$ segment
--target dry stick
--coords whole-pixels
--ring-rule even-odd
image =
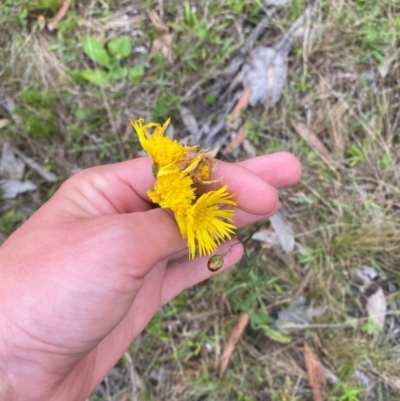
[[[56,14],[52,21],[47,25],[48,30],[50,31],[54,30],[57,26],[59,21],[65,16],[71,4],[71,0],[65,0],[63,4],[59,10]]]
[[[50,182],[52,183],[57,181],[57,176],[51,172],[47,171],[40,165],[32,159],[27,156],[16,148],[13,148],[13,152],[29,167],[42,177],[45,181]]]

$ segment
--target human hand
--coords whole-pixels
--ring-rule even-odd
[[[51,199],[44,205],[0,247],[0,399],[12,401],[85,400],[116,363],[135,337],[143,330],[160,307],[188,288],[212,276],[206,267],[208,257],[188,260],[187,256],[180,257],[187,248],[186,241],[182,239],[175,221],[167,211],[153,206],[148,200],[146,192],[154,183],[150,158],[140,158],[117,164],[97,167],[80,172],[66,181]],[[239,205],[234,224],[240,227],[272,215],[278,208],[277,188],[296,184],[301,174],[301,166],[294,156],[284,152],[253,159],[233,165],[219,162],[216,175],[223,178]],[[226,256],[223,271],[240,260],[243,250],[241,245],[235,245]],[[218,253],[228,250],[233,241],[229,241],[222,246]]]

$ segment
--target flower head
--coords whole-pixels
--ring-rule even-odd
[[[207,255],[215,251],[223,239],[230,238],[236,227],[232,224],[235,211],[228,209],[221,209],[219,205],[228,205],[237,206],[237,202],[230,199],[234,196],[227,192],[227,185],[218,190],[205,193],[199,197],[195,203],[186,211],[186,215],[182,217],[177,217],[178,224],[183,238],[187,238],[190,257],[194,258],[196,251],[196,246],[198,246],[198,251],[200,256]]]
[[[159,169],[168,165],[177,163],[177,162],[187,158],[190,150],[194,150],[198,147],[189,147],[181,145],[176,141],[164,136],[164,133],[171,119],[169,119],[162,125],[154,123],[143,125],[144,119],[139,119],[135,121],[131,120],[131,122],[136,131],[143,149],[147,152],[152,159],[157,171]],[[152,134],[147,131],[151,128],[155,128]]]
[[[139,119],[131,122],[136,131],[143,148],[153,160],[153,174],[157,179],[152,189],[147,192],[151,201],[158,204],[163,208],[168,208],[173,212],[183,239],[187,238],[190,258],[195,258],[197,248],[200,256],[207,255],[215,251],[221,242],[226,238],[231,238],[236,228],[233,224],[234,211],[225,207],[238,205],[231,198],[235,195],[227,193],[227,185],[218,190],[206,192],[200,196],[196,196],[196,184],[207,184],[220,181],[220,179],[214,179],[215,166],[214,158],[219,148],[210,151],[204,150],[197,150],[197,146],[188,147],[180,144],[163,135],[169,123],[169,118],[163,125],[152,123],[143,126],[144,119]],[[153,129],[152,134],[147,131]]]
[[[177,168],[174,172],[160,176],[154,186],[152,190],[148,191],[148,195],[152,202],[157,203],[163,208],[169,208],[175,213],[184,214],[190,207],[196,197],[195,193],[195,189],[192,185],[193,183],[190,176],[186,175]]]
[[[191,159],[186,162],[186,166],[184,171],[190,173],[195,184],[208,184],[220,181],[220,179],[215,180],[213,177],[216,167],[214,163],[214,158],[219,151],[219,147],[218,147],[211,151],[208,151],[203,149],[198,151],[196,155]]]

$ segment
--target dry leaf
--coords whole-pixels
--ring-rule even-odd
[[[250,85],[246,85],[243,90],[232,112],[228,117],[229,124],[234,126],[236,121],[240,119],[242,111],[248,107],[249,101],[251,94],[251,90]],[[222,152],[225,155],[231,152],[239,147],[243,142],[247,138],[243,129],[239,129],[235,137],[226,147]]]
[[[167,137],[173,140],[174,140],[175,136],[175,129],[174,125],[170,122],[164,134]]]
[[[373,294],[368,297],[366,305],[366,310],[368,315],[373,322],[383,331],[384,326],[385,322],[385,317],[387,309],[386,299],[383,291],[381,287],[377,286],[376,290]],[[373,334],[378,334],[377,332]]]
[[[0,129],[4,128],[10,121],[11,120],[5,119],[0,119]]]
[[[199,132],[199,127],[196,118],[189,108],[185,107],[186,106],[181,106],[180,111],[181,119],[185,126],[193,137],[197,139]],[[192,142],[197,143],[196,139]]]
[[[361,387],[365,389],[370,388],[373,383],[373,382],[369,376],[367,375],[362,371],[358,369],[355,369],[354,372],[353,376],[356,381]]]
[[[117,12],[109,17],[106,22],[104,28],[106,31],[111,30],[121,29],[127,32],[134,30],[137,32],[137,28],[139,28],[143,18],[142,14],[138,15],[130,16],[124,12]],[[138,47],[133,50],[137,52]],[[142,47],[143,50],[146,50],[146,47]]]
[[[172,34],[164,34],[160,36],[153,42],[151,49],[152,53],[161,53],[167,60],[171,65],[173,62],[172,52],[173,36]]]
[[[27,166],[33,170],[38,174],[45,180],[48,182],[53,182],[57,181],[57,176],[54,174],[45,170],[44,168],[32,159],[27,156],[20,151],[18,149],[14,148],[14,152]]]
[[[250,85],[251,93],[249,100],[249,104],[253,107],[259,103],[266,104],[272,108],[280,99],[286,76],[286,66],[283,57],[273,48],[260,46],[251,53],[249,62],[243,68],[243,81],[245,86]]]
[[[173,40],[173,34],[168,33],[169,29],[168,27],[162,20],[155,10],[147,9],[147,12],[153,24],[156,28],[158,32],[158,36],[153,42],[151,51],[154,53],[161,53],[167,60],[171,65],[173,62],[172,52]]]
[[[26,181],[22,182],[17,180],[8,180],[1,184],[1,188],[3,191],[3,197],[7,199],[12,199],[16,198],[19,194],[29,191],[37,190],[37,186],[30,181]]]
[[[148,8],[147,7],[146,11],[153,24],[154,25],[158,32],[163,33],[161,32],[166,32],[169,30],[168,27],[163,21],[161,17],[155,10]]]
[[[14,153],[14,149],[8,142],[3,145],[2,157],[0,163],[0,174],[6,179],[15,180],[19,180],[23,177],[25,166],[24,162],[16,158]]]
[[[278,237],[276,232],[269,230],[261,230],[253,234],[252,239],[272,245],[276,245],[280,244]]]
[[[323,366],[320,361],[316,354],[310,349],[306,343],[304,345],[304,357],[307,373],[307,379],[312,389],[313,393],[313,397],[314,401],[323,401],[321,392],[321,388],[325,383],[325,375]]]
[[[353,273],[352,275],[352,279],[356,282],[361,284],[365,286],[368,286],[375,280],[379,277],[379,274],[375,267],[366,265],[356,269]]]
[[[326,108],[327,114],[331,124],[331,132],[333,148],[334,155],[337,160],[342,160],[344,151],[344,136],[341,132],[345,132],[346,128],[344,122],[344,115],[347,111],[343,103],[337,103],[334,107],[327,101]]]
[[[239,98],[231,114],[231,121],[234,121],[240,118],[242,110],[245,110],[248,106],[251,93],[251,90],[250,85],[246,85]]]
[[[249,158],[255,158],[257,155],[257,151],[255,147],[248,139],[244,139],[242,146],[243,150],[244,150]]]
[[[389,72],[391,63],[392,63],[395,58],[394,56],[386,58],[385,58],[382,63],[378,66],[378,71],[379,75],[383,78],[385,78]]]
[[[283,249],[287,253],[292,252],[295,246],[295,242],[293,230],[292,226],[285,220],[279,211],[269,219],[273,228],[277,235],[279,241]]]
[[[231,152],[239,147],[245,139],[246,137],[245,133],[242,128],[238,132],[234,139],[230,142],[222,152],[225,155]]]
[[[15,104],[12,98],[0,92],[0,109],[4,109],[8,114],[9,116],[15,123],[19,124],[21,121],[20,117],[14,113]]]
[[[230,360],[233,351],[237,342],[242,335],[249,321],[249,315],[246,313],[241,316],[236,324],[233,328],[230,335],[220,360],[219,369],[219,377],[221,378],[226,370]]]
[[[291,331],[300,329],[304,329],[315,317],[319,317],[325,312],[325,308],[316,306],[308,305],[308,301],[306,297],[300,296],[293,300],[287,308],[280,310],[277,314],[277,318],[273,324],[272,327],[278,330]]]
[[[264,4],[267,6],[275,6],[279,7],[284,6],[287,2],[288,4],[288,0],[264,0]]]
[[[303,138],[310,147],[328,166],[331,170],[335,172],[337,170],[338,166],[336,162],[332,157],[330,153],[323,144],[313,132],[309,130],[309,128],[304,124],[293,119],[291,119],[291,123],[295,129],[298,134]]]

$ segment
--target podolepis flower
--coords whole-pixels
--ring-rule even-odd
[[[191,206],[196,197],[195,192],[195,188],[193,187],[193,183],[190,176],[186,175],[178,169],[176,171],[159,177],[152,190],[148,191],[148,195],[152,202],[157,203],[163,208],[169,208],[175,213],[179,213],[184,214]]]
[[[234,194],[229,194],[226,185],[217,190],[204,193],[200,196],[196,194],[196,184],[206,184],[221,181],[213,177],[215,170],[214,158],[218,149],[209,152],[205,150],[197,150],[198,146],[185,146],[163,135],[169,123],[170,118],[162,125],[154,123],[143,125],[144,119],[139,119],[131,122],[136,131],[143,148],[153,160],[153,173],[157,180],[152,189],[147,192],[151,201],[160,205],[160,207],[169,209],[173,212],[183,239],[187,238],[190,258],[194,258],[197,250],[199,256],[209,255],[216,250],[222,241],[232,236],[236,228],[233,223],[234,210],[226,208],[230,206],[237,206],[237,202],[233,201]],[[152,134],[147,131],[153,129]]]
[[[237,202],[230,200],[234,196],[227,193],[227,185],[216,191],[211,191],[200,196],[197,200],[187,211],[183,222],[178,223],[180,227],[182,236],[188,239],[188,244],[190,257],[194,258],[196,250],[196,242],[197,242],[199,256],[207,255],[215,251],[224,238],[230,238],[236,228],[232,223],[233,221],[234,211],[229,209],[221,209],[219,205],[229,205],[236,206]]]
[[[162,125],[154,123],[143,125],[144,119],[139,119],[135,121],[130,120],[135,129],[143,148],[149,155],[152,159],[155,167],[153,170],[156,176],[159,169],[166,166],[177,163],[177,162],[187,158],[189,156],[189,152],[196,149],[196,147],[189,147],[181,145],[176,141],[164,136],[164,133],[171,119],[169,119]],[[152,135],[147,131],[152,128],[154,129]]]

